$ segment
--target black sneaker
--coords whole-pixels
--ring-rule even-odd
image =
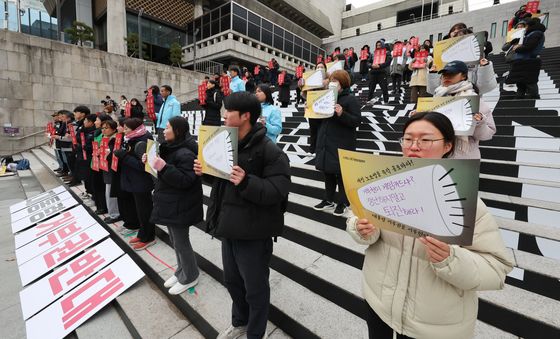
[[[109,224],[110,223],[115,223],[122,220],[122,219],[120,216],[115,218],[108,217],[104,218],[104,220],[103,221]]]
[[[318,204],[313,207],[316,210],[322,210],[331,209],[335,207],[335,204],[331,202],[324,200]]]
[[[343,204],[337,204],[335,210],[334,209],[333,214],[337,216],[341,216],[345,214],[347,207]]]

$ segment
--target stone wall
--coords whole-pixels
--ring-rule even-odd
[[[102,110],[100,102],[107,94],[116,99],[122,94],[130,98],[135,97],[143,102],[143,91],[150,85],[170,85],[180,100],[187,100],[186,94],[190,93],[189,99],[196,97],[195,89],[204,76],[203,74],[164,65],[68,44],[10,31],[0,30],[0,125],[10,124],[28,132],[44,127],[49,120],[53,111],[63,109],[71,110],[76,106],[81,104],[89,106],[93,112]],[[6,138],[2,137],[0,144],[0,155],[11,149],[23,149],[33,147],[35,138],[26,138],[22,141],[17,141],[18,146],[6,145]]]

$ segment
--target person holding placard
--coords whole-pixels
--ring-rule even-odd
[[[410,87],[411,91],[410,96],[410,103],[416,103],[419,97],[425,97],[426,94],[428,71],[431,66],[433,60],[429,53],[429,47],[425,45],[422,45],[419,50],[419,51],[415,53],[411,61],[408,65],[408,67],[412,72],[410,83]]]
[[[217,126],[221,126],[221,111],[223,103],[223,95],[220,88],[219,82],[215,80],[209,80],[206,85],[206,95],[205,114],[204,119],[202,123],[204,125]]]
[[[371,55],[370,51],[368,50],[370,49],[369,45],[364,45],[361,50],[360,53],[360,61],[359,74],[360,72],[362,82],[367,81],[368,72],[370,67]]]
[[[468,79],[477,86],[480,96],[493,90],[498,86],[492,62],[483,57],[477,64],[468,64]],[[439,79],[435,65],[431,69],[431,71],[428,76],[427,93],[434,94],[435,89],[439,84]],[[469,29],[463,23],[455,24],[450,31],[449,37],[458,37],[473,33],[473,31]],[[466,28],[459,28],[464,26]]]
[[[269,76],[269,80],[272,86],[276,86],[277,83],[278,73],[280,67],[279,63],[274,59],[276,58],[272,58],[269,62],[268,65],[269,71],[268,69]]]
[[[101,141],[103,137],[102,129],[102,125],[105,121],[112,120],[111,116],[103,113],[98,115],[95,121],[95,129],[93,133],[93,137],[92,144],[96,143],[97,154],[91,155],[97,159],[92,159],[92,165],[90,168],[90,175],[93,191],[93,197],[96,207],[96,214],[100,215],[108,213],[106,197],[105,195],[106,187],[103,178],[103,173],[97,165],[97,169],[93,169],[93,162],[96,161],[99,165],[99,161]]]
[[[495,221],[482,200],[478,199],[473,242],[471,246],[460,246],[446,243],[431,237],[415,238],[378,228],[367,220],[353,216],[347,219],[347,231],[356,242],[368,246],[365,253],[362,290],[369,309],[367,320],[370,338],[385,339],[396,338],[421,338],[440,339],[473,337],[478,311],[477,291],[503,289],[506,276],[513,268],[512,259],[505,245]],[[403,136],[400,141],[404,157],[444,159],[454,152],[455,136],[452,124],[448,118],[442,114],[433,112],[423,112],[416,114],[404,124]]]
[[[198,146],[195,140],[189,133],[189,125],[186,119],[182,117],[173,117],[168,121],[164,134],[165,141],[159,146],[159,156],[155,157],[152,167],[158,172],[153,194],[153,206],[150,221],[156,224],[168,226],[169,234],[177,259],[177,268],[172,276],[164,282],[164,287],[169,288],[170,295],[176,295],[184,292],[198,283],[199,271],[189,236],[189,227],[203,220],[203,202],[202,182],[200,177],[196,175],[193,169],[194,160],[198,151]],[[146,163],[148,157],[146,153],[142,157],[142,162]]]
[[[290,101],[290,89],[291,81],[292,77],[284,70],[283,69],[278,76],[278,85],[279,91],[278,96],[278,100],[281,104],[282,109],[283,108],[288,107],[288,105]]]
[[[332,73],[329,78],[330,83],[337,88],[338,94],[337,102],[333,116],[322,121],[318,131],[316,153],[316,168],[324,173],[325,191],[324,199],[318,204],[314,206],[314,210],[327,210],[334,209],[333,214],[339,216],[343,215],[349,205],[344,188],[340,168],[338,154],[338,149],[355,150],[357,141],[357,127],[359,127],[361,120],[361,116],[360,105],[356,97],[350,93],[350,78],[347,71],[339,70]],[[337,187],[338,185],[338,197],[335,197]]]
[[[491,140],[496,131],[496,127],[490,107],[481,100],[479,107],[480,112],[476,112],[473,117],[476,122],[476,127],[472,136],[459,136],[457,141],[453,158],[464,159],[480,159],[481,155],[478,145],[480,141]],[[452,61],[445,66],[439,73],[441,74],[441,85],[435,89],[434,97],[451,96],[460,96],[477,95],[479,94],[476,88],[468,79],[468,67],[463,61]]]
[[[96,114],[89,114],[84,118],[83,128],[80,133],[79,138],[81,141],[81,151],[78,155],[78,162],[79,170],[81,173],[80,177],[83,181],[85,190],[88,195],[82,195],[89,199],[89,195],[94,200],[95,191],[93,184],[91,172],[91,164],[93,156],[93,146],[95,127],[95,122],[97,118]]]
[[[280,111],[274,104],[274,100],[272,96],[272,92],[269,85],[262,84],[257,87],[255,94],[257,98],[261,104],[261,109],[262,111],[260,119],[261,124],[266,127],[266,136],[276,143],[278,136],[282,130],[282,116]]]
[[[378,84],[382,90],[383,100],[386,104],[389,100],[387,77],[389,73],[389,67],[391,63],[392,58],[388,50],[383,45],[381,41],[377,41],[375,47],[373,54],[373,61],[369,71],[369,86],[368,101],[372,100],[375,90]]]
[[[322,121],[322,119],[307,119],[309,126],[310,135],[309,140],[309,144],[310,148],[309,153],[315,154],[316,150],[317,134]],[[320,62],[316,64],[315,70],[326,70],[326,66],[324,62]],[[328,84],[328,79],[323,79],[323,85],[325,89]],[[306,92],[304,92],[304,96],[306,96]]]
[[[216,177],[214,179],[206,216],[207,232],[222,239],[222,254],[224,277],[224,283],[233,301],[231,325],[220,334],[217,338],[238,338],[245,334],[249,338],[265,338],[270,302],[269,267],[273,248],[273,238],[282,234],[290,184],[290,171],[289,160],[285,153],[268,138],[264,126],[257,121],[261,113],[261,105],[255,95],[245,92],[231,94],[225,101],[225,127],[237,127],[239,139],[238,144],[238,165],[233,167],[229,180]],[[194,160],[194,170],[197,175],[202,176],[202,163],[198,160]]]
[[[139,155],[135,151],[136,145],[149,139],[153,139],[152,135],[148,132],[145,126],[141,120],[136,118],[129,118],[124,121],[124,141],[123,148],[113,151],[119,162],[120,184],[120,189],[132,194],[135,207],[140,228],[136,237],[129,240],[129,243],[135,251],[142,250],[156,243],[155,234],[155,225],[150,221],[153,205],[152,198],[153,182],[151,174],[147,173]]]
[[[106,150],[104,151],[105,159],[107,162],[107,171],[102,171],[103,181],[105,185],[105,198],[108,212],[108,216],[103,220],[108,224],[117,222],[121,220],[117,198],[111,196],[111,190],[114,174],[111,170],[112,158],[112,152],[114,147],[118,123],[111,119],[103,122],[101,126],[103,137],[109,139]]]
[[[401,41],[396,41],[393,48],[392,54],[393,58],[390,67],[390,74],[392,79],[393,89],[393,94],[400,94],[401,92],[402,80],[403,74],[407,64],[407,58],[403,51],[403,45]]]

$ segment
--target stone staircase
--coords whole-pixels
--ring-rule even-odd
[[[493,107],[498,132],[492,140],[481,143],[482,161],[481,166],[480,195],[497,219],[503,236],[515,259],[515,268],[507,278],[505,290],[482,292],[475,338],[560,338],[560,226],[560,133],[560,49],[553,48],[543,51],[543,69],[539,80],[541,100],[514,100],[507,86],[484,95],[484,100]],[[361,296],[361,269],[365,246],[357,245],[345,232],[345,218],[311,208],[322,198],[323,186],[321,173],[315,170],[313,157],[308,153],[308,126],[303,114],[303,106],[283,108],[284,127],[278,143],[290,157],[292,168],[292,183],[283,236],[275,243],[271,267],[271,307],[268,330],[270,338],[367,338],[366,306]],[[200,282],[194,292],[172,297],[166,293],[162,283],[172,274],[175,258],[166,228],[157,229],[158,243],[144,252],[127,251],[148,276],[122,295],[101,312],[76,330],[73,335],[79,338],[95,337],[174,338],[214,337],[229,325],[231,301],[223,284],[220,241],[205,234],[203,224],[191,228],[191,239],[201,270]],[[388,105],[374,105],[365,102],[368,87],[359,81],[353,89],[363,102],[363,122],[358,131],[358,149],[364,151],[397,156],[401,153],[397,141],[407,114],[414,106],[407,103],[408,92],[393,98]],[[47,189],[61,184],[51,171],[57,166],[52,149],[44,146],[22,154],[31,161],[31,172],[20,172],[20,180],[35,180]],[[501,56],[493,56],[496,74],[500,76],[508,69]],[[201,118],[197,109],[187,112],[195,135]],[[106,225],[115,240],[125,247],[125,240],[114,230],[117,225]],[[204,183],[204,205],[208,203],[210,187]],[[76,186],[75,192],[80,193],[84,188]]]

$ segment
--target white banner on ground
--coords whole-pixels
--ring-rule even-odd
[[[92,225],[96,223],[95,219],[86,211],[84,207],[80,205],[62,213],[61,214],[46,221],[40,223],[33,227],[19,233],[15,235],[15,248],[17,249],[27,244],[40,237],[50,233],[59,228],[77,222],[81,225]]]
[[[72,195],[67,191],[59,194],[51,196],[25,208],[11,214],[11,221],[14,222],[24,218],[32,215],[45,208],[54,204],[54,203],[66,200],[72,198]]]
[[[76,255],[82,252],[109,235],[109,234],[100,224],[96,224],[58,244],[47,251],[26,262],[19,266],[20,276],[23,287],[33,281],[54,268],[66,262]]]
[[[26,245],[19,248],[15,251],[17,262],[19,266],[53,247],[58,245],[91,226],[98,223],[88,214],[65,225],[48,234],[42,236],[34,241],[31,242]]]
[[[91,277],[85,282],[55,302],[38,314],[26,321],[26,331],[28,339],[59,339],[64,337],[144,276],[142,271],[127,254],[126,254],[98,273]]]
[[[33,205],[39,202],[48,198],[59,194],[66,191],[65,187],[61,185],[57,187],[50,190],[44,192],[38,195],[26,200],[15,204],[10,206],[10,213],[14,213],[29,206]]]
[[[20,297],[24,320],[26,320],[77,286],[97,272],[108,265],[119,257],[124,253],[112,239],[107,239],[53,272],[47,276],[26,288],[20,292]]]
[[[13,233],[16,233],[22,231],[31,226],[35,224],[43,221],[57,214],[78,204],[78,202],[73,198],[71,197],[65,200],[59,201],[52,198],[41,202],[42,208],[22,219],[12,222],[12,229]]]

